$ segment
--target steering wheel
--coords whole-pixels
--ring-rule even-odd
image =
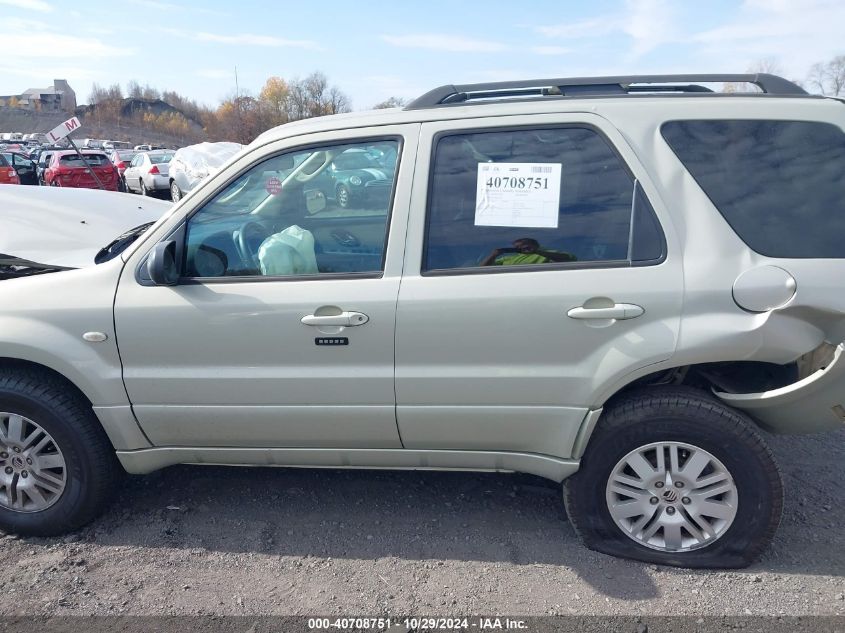
[[[245,267],[249,269],[260,270],[260,264],[258,256],[258,251],[261,243],[270,235],[270,231],[263,225],[255,221],[249,221],[242,226],[236,231],[234,240],[239,256]]]

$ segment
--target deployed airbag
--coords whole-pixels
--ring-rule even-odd
[[[314,249],[314,239],[311,232],[296,225],[292,225],[280,232],[274,234],[265,239],[259,247],[258,258],[262,275],[281,276],[292,275],[315,274],[319,272]]]

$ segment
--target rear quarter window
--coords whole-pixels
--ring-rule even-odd
[[[689,120],[664,123],[661,129],[663,137],[705,193],[739,237],[753,250],[763,255],[778,258],[845,258],[845,134],[841,128],[829,123],[779,120]]]

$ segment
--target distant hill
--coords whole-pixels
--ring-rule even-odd
[[[169,113],[178,114],[184,117],[193,123],[200,129],[202,128],[200,122],[192,119],[185,113],[160,99],[123,98],[120,110],[120,116],[128,119],[139,114],[149,113],[158,116]],[[81,117],[96,116],[98,109],[104,106],[100,104],[80,105],[76,110],[76,116]]]
[[[98,138],[130,142],[134,144],[153,143],[169,146],[182,146],[205,140],[206,136],[201,124],[178,109],[159,99],[126,98],[121,101],[118,115],[113,105],[82,105],[76,109],[74,115],[80,119],[83,127],[73,135],[73,139]],[[0,132],[48,132],[70,117],[71,113],[43,113],[20,108],[0,107]],[[144,124],[144,114],[147,118],[165,115],[179,115],[187,121],[187,130],[175,133],[160,130],[149,124]]]

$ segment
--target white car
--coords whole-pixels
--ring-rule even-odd
[[[164,150],[157,150],[137,154],[123,173],[123,183],[127,192],[137,192],[145,196],[169,190],[170,186],[169,175],[169,164],[175,152]]]
[[[19,277],[0,282],[0,529],[46,536],[77,528],[97,515],[113,497],[119,472],[144,473],[175,464],[522,471],[560,482],[570,522],[589,548],[660,565],[737,568],[756,560],[773,540],[783,507],[783,485],[765,434],[841,430],[845,421],[845,239],[845,108],[840,100],[810,94],[772,74],[563,78],[441,87],[398,109],[320,117],[284,125],[264,133],[143,233],[113,242],[100,264],[75,270],[41,270],[18,260],[14,241],[0,263]],[[325,189],[355,174],[331,168],[363,153],[385,176],[371,194],[346,207]],[[756,82],[762,93],[710,93],[706,82]]]
[[[177,202],[186,194],[195,188],[204,179],[217,172],[226,162],[243,149],[243,145],[231,142],[206,142],[178,149],[170,163],[169,172],[171,201]]]

